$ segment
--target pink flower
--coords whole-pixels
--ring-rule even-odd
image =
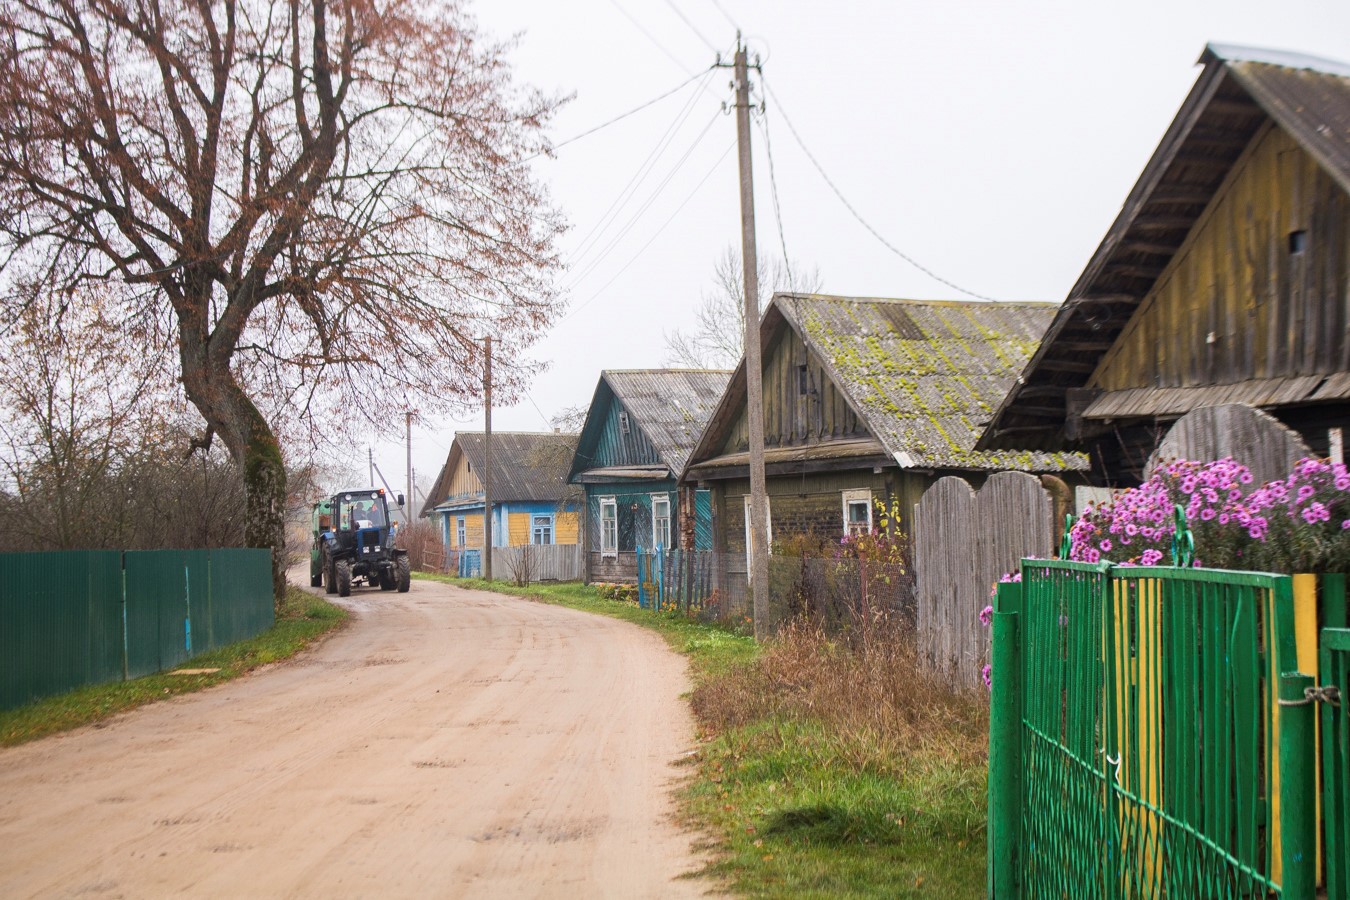
[[[991,665],[985,664],[982,668],[981,673],[981,677],[988,691],[992,689],[992,670]]]
[[[979,614],[979,619],[982,625],[987,627],[991,625],[994,610],[992,606],[986,606]]]

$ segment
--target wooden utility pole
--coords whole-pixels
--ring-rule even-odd
[[[484,543],[482,563],[482,570],[485,580],[491,581],[493,577],[492,572],[492,506],[490,488],[491,458],[491,417],[492,413],[491,390],[492,385],[491,362],[492,337],[484,337],[485,366],[484,371],[485,418],[484,463],[480,478],[484,487]]]
[[[769,507],[766,490],[764,462],[763,394],[757,271],[757,261],[751,152],[749,68],[746,47],[740,42],[739,36],[734,62],[735,110],[737,126],[745,315],[744,360],[746,377],[750,488],[750,585],[753,601],[754,634],[760,642],[769,636],[768,569],[769,564],[768,527]]]

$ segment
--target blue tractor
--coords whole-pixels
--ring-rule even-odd
[[[391,524],[384,489],[364,488],[340,492],[314,505],[312,512],[314,543],[311,550],[311,586],[324,586],[327,593],[348,597],[354,585],[378,586],[381,590],[407,592],[410,588],[410,565],[406,549],[394,548],[396,526]],[[397,495],[398,507],[405,505],[403,495]]]

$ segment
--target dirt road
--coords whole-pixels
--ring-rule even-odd
[[[352,627],[301,658],[208,691],[167,701],[89,728],[0,752],[0,897],[515,897],[697,897],[710,885],[677,877],[697,867],[688,836],[670,822],[676,762],[692,743],[692,725],[679,695],[686,687],[684,664],[656,635],[626,623],[507,597],[416,581],[410,594],[359,593],[349,601],[357,617]]]

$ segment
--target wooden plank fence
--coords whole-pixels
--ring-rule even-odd
[[[493,574],[498,579],[524,584],[545,581],[576,581],[582,578],[582,553],[580,544],[562,544],[558,545],[528,545],[493,548]],[[429,540],[423,545],[420,569],[446,574],[481,576],[481,551],[474,549],[466,551],[449,550],[439,541]],[[462,563],[466,563],[474,571],[467,571]]]
[[[917,639],[920,660],[928,670],[967,688],[979,685],[981,663],[988,658],[989,633],[979,620],[979,612],[990,603],[990,587],[1005,573],[1015,571],[1021,558],[1031,556],[1050,558],[1054,549],[1054,505],[1050,494],[1035,477],[1023,473],[1005,472],[993,475],[978,493],[965,480],[952,476],[941,478],[920,498],[915,517],[915,571],[917,594]]]

